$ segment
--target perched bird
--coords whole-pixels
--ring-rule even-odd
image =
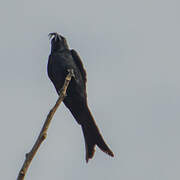
[[[93,157],[95,150],[95,144],[104,152],[113,157],[113,153],[104,141],[102,136],[88,107],[87,101],[86,84],[87,79],[85,70],[82,62],[77,52],[74,50],[69,49],[66,39],[61,35],[57,33],[51,33],[49,34],[51,41],[51,52],[49,56],[48,64],[47,68],[48,72],[48,76],[54,85],[58,94],[60,94],[63,85],[66,77],[68,73],[67,69],[73,69],[74,75],[75,75],[70,82],[67,91],[67,95],[63,101],[65,105],[70,111],[77,122],[77,123],[81,125],[84,136],[85,141],[86,153],[86,162]]]

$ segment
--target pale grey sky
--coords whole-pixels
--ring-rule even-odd
[[[179,81],[180,73],[180,10],[180,2],[176,0],[153,0],[145,1],[141,0],[111,1],[96,0],[86,1],[81,0],[71,1],[64,0],[38,1],[2,1],[0,8],[1,31],[0,54],[0,79],[1,83],[0,88],[1,125],[0,130],[1,144],[0,179],[15,179],[24,160],[25,153],[29,151],[37,137],[48,112],[55,102],[57,98],[55,90],[46,73],[46,67],[50,50],[50,43],[47,36],[49,32],[58,32],[66,37],[70,47],[76,49],[79,53],[87,70],[88,78],[87,84],[89,105],[96,121],[105,139],[115,154],[115,158],[108,157],[97,148],[94,159],[87,164],[85,162],[85,152],[83,136],[81,130],[68,110],[62,104],[55,115],[48,132],[48,136],[33,161],[25,180],[36,179],[40,180],[59,179],[67,180],[82,179],[89,180],[93,179],[104,180],[114,179],[131,180],[180,180],[180,114],[179,110],[180,104],[180,85]]]

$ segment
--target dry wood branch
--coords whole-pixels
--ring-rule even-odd
[[[18,176],[17,180],[23,180],[25,176],[29,166],[32,160],[40,146],[43,141],[46,137],[47,135],[47,131],[51,121],[58,107],[63,100],[65,98],[67,89],[72,77],[74,76],[73,70],[71,69],[67,71],[69,72],[65,79],[65,81],[61,91],[58,99],[56,103],[53,108],[52,108],[47,116],[47,117],[39,135],[35,143],[30,152],[26,154],[26,157],[22,167],[18,175]]]

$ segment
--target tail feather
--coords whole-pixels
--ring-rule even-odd
[[[88,132],[88,128],[87,130],[86,126],[82,126],[82,128],[84,136],[85,141],[86,155],[86,162],[88,162],[88,160],[92,158],[95,152],[95,144],[93,140],[93,139]]]
[[[111,156],[114,157],[114,154],[106,144],[94,120],[93,116],[92,116],[87,104],[80,106],[80,102],[78,106],[76,104],[68,103],[68,101],[64,100],[65,105],[66,105],[71,112],[74,117],[78,123],[82,126],[82,130],[84,135],[86,151],[86,161],[87,163],[89,159],[93,158],[93,156],[95,152],[95,145],[97,145],[102,151]]]
[[[86,119],[84,119],[84,123],[80,124],[82,125],[82,130],[84,135],[86,151],[86,161],[87,163],[89,159],[93,158],[93,156],[95,152],[95,145],[97,145],[102,151],[111,156],[114,157],[114,155],[112,151],[110,149],[106,144],[104,140],[103,139],[102,135],[101,135],[97,126],[89,110],[89,108],[87,113],[86,111]],[[88,120],[87,118],[88,116]]]

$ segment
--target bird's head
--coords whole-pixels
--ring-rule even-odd
[[[48,35],[51,40],[52,38],[51,43],[51,50],[54,51],[61,51],[67,49],[68,49],[68,47],[65,37],[64,37],[59,34],[55,32],[51,33],[48,34],[50,35]]]

